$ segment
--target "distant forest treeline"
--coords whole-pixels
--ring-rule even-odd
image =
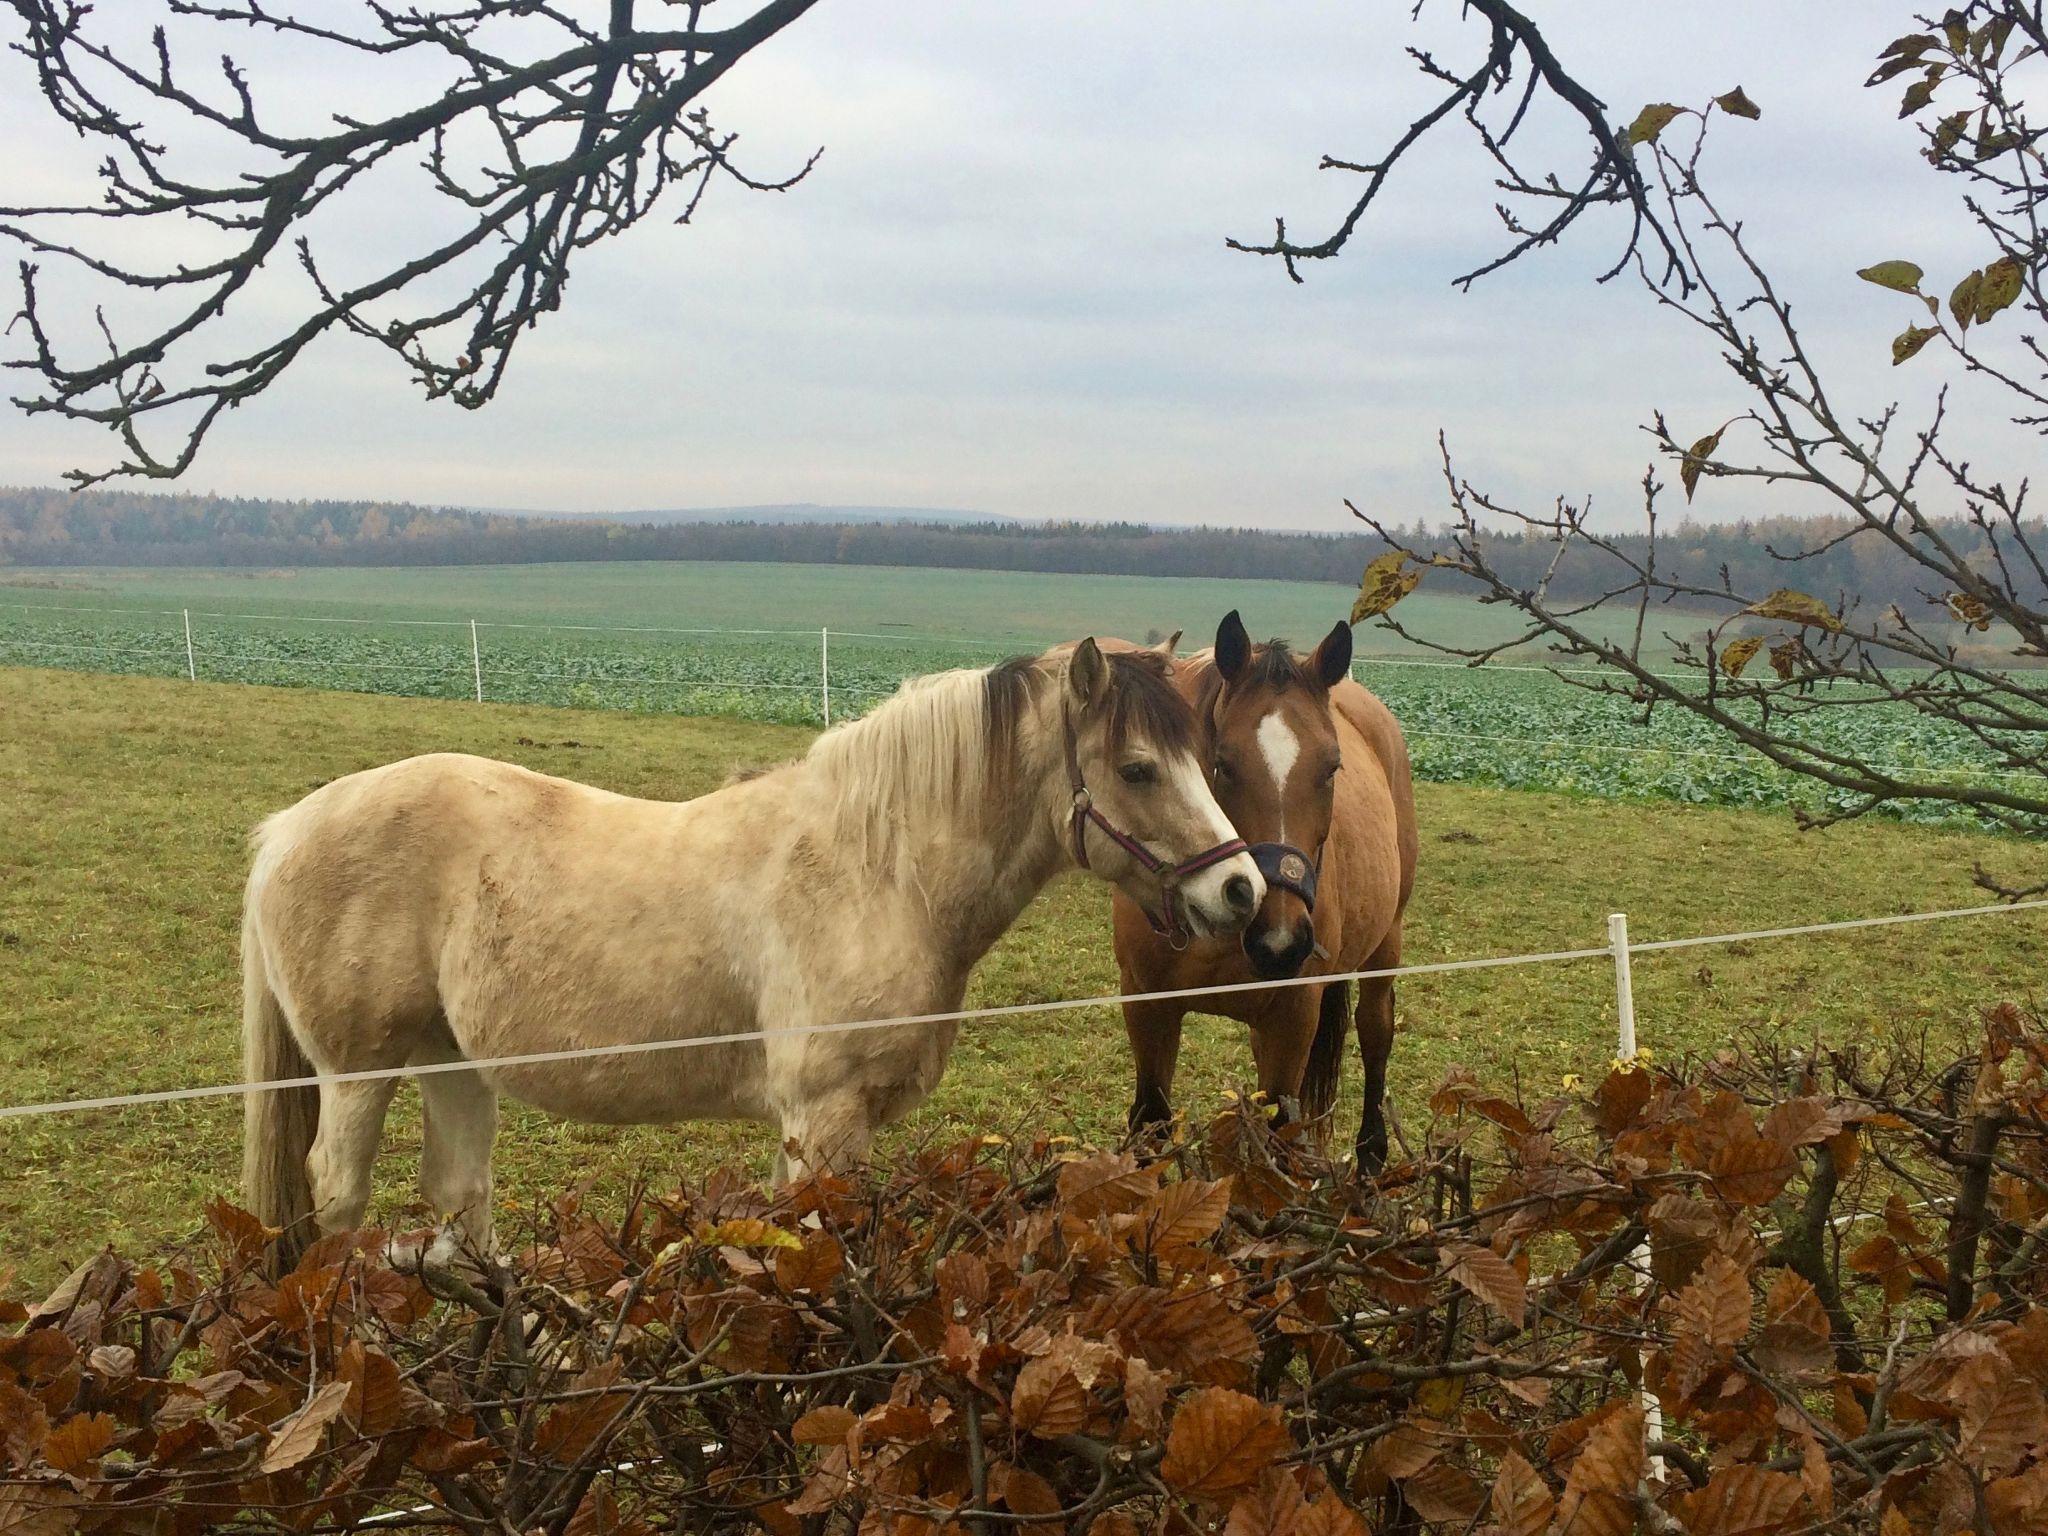
[[[416,566],[631,560],[788,562],[1070,573],[1352,582],[1385,545],[1367,531],[1315,534],[1244,529],[1156,528],[1138,524],[833,522],[631,524],[601,519],[538,518],[366,501],[281,501],[180,494],[0,488],[0,566]],[[1843,526],[1822,520],[1781,518],[1667,527],[1659,545],[1658,564],[1700,585],[1717,586],[1724,566],[1739,591],[1794,585],[1831,599],[1843,592],[1915,612],[1927,597],[1918,568],[1875,539],[1853,539],[1790,568],[1768,552],[1818,547]],[[1581,599],[1615,583],[1619,572],[1605,555],[1575,551],[1552,576],[1551,591],[1561,599]],[[1490,557],[1521,584],[1533,587],[1551,562],[1553,544],[1504,535],[1493,541]],[[1976,529],[1958,521],[1948,534],[1959,547],[1989,556]],[[2039,583],[2027,576],[2028,596],[2040,600]],[[1431,541],[1418,525],[1415,542]]]

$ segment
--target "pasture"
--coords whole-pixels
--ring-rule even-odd
[[[806,730],[724,718],[678,718],[0,668],[0,777],[7,808],[0,861],[0,1104],[229,1081],[238,1076],[236,937],[247,828],[329,777],[429,749],[471,750],[643,796],[684,797],[714,788],[734,769],[796,754]],[[1628,910],[1638,940],[1973,904],[1972,862],[2010,874],[2025,867],[2026,845],[1962,830],[1867,822],[1801,835],[1785,815],[1440,783],[1421,785],[1422,866],[1409,924],[1409,962],[1599,945],[1607,911]],[[1714,1050],[1749,1032],[1789,1042],[1961,1037],[1984,1005],[2032,999],[2042,918],[2019,915],[1638,956],[1636,986],[1642,1042],[1659,1058]],[[128,1249],[174,1241],[195,1228],[204,1199],[233,1188],[240,1106],[220,1100],[0,1122],[0,1265],[41,1283],[107,1241]],[[1398,1113],[1413,1125],[1445,1070],[1465,1065],[1542,1097],[1576,1075],[1595,1081],[1613,1052],[1612,971],[1601,959],[1413,980],[1402,985],[1393,1075]],[[1120,1018],[1101,1008],[966,1025],[940,1092],[892,1138],[896,1144],[953,1126],[995,1131],[1047,1128],[1097,1143],[1118,1136],[1131,1086]],[[500,1198],[529,1203],[587,1179],[608,1197],[636,1177],[658,1183],[734,1159],[765,1172],[774,1149],[762,1128],[712,1124],[624,1129],[561,1124],[509,1105],[499,1143]],[[1076,876],[1055,883],[981,967],[969,1005],[1082,997],[1116,990],[1104,888]],[[1177,1103],[1203,1111],[1251,1074],[1241,1027],[1196,1020],[1184,1051]],[[402,1091],[377,1187],[387,1215],[411,1198],[418,1101]],[[1354,1068],[1340,1120],[1346,1135],[1358,1117]]]
[[[803,726],[821,722],[819,627],[829,626],[833,717],[856,715],[914,673],[984,662],[1090,631],[1134,638],[1183,628],[1188,649],[1206,643],[1224,612],[1236,605],[1256,637],[1278,634],[1309,645],[1349,609],[1351,590],[1336,585],[826,566],[618,562],[547,566],[276,570],[71,570],[17,574],[0,584],[0,662],[174,678],[189,668],[182,612],[193,614],[191,668],[200,679],[453,699],[471,699],[479,681],[488,701],[738,718]],[[1474,671],[1433,661],[1389,630],[1361,626],[1356,674],[1385,698],[1405,725],[1423,779],[1728,806],[1823,805],[1821,792],[1672,710],[1644,722],[1635,706],[1526,669]],[[1817,714],[1810,725],[1820,743],[1917,773],[1982,774],[1993,765],[1983,745],[1912,712],[1888,707]],[[1499,610],[1425,589],[1402,604],[1400,618],[1422,632],[1480,640],[1505,636]],[[1968,812],[1911,803],[1894,813],[1923,822],[1967,822]],[[1679,633],[1695,621],[1680,613],[1666,622]]]

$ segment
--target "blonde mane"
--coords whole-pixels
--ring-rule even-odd
[[[825,778],[843,829],[870,861],[889,859],[903,834],[915,827],[928,837],[936,826],[950,826],[962,837],[980,837],[1007,822],[1016,809],[1009,792],[1019,778],[1017,754],[1027,746],[1041,683],[1050,682],[1054,664],[1034,658],[993,667],[947,671],[907,680],[891,698],[863,717],[828,731],[814,741],[802,762]]]

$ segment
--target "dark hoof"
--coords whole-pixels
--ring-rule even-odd
[[[1140,1097],[1132,1106],[1128,1116],[1128,1128],[1133,1137],[1163,1138],[1170,1133],[1174,1118],[1169,1102],[1161,1095]]]

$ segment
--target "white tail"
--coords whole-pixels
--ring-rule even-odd
[[[318,1124],[319,1096],[317,1088],[302,1086],[245,1093],[243,1197],[248,1208],[265,1224],[285,1230],[285,1249],[303,1245],[311,1236],[312,1199],[306,1164]],[[249,1084],[308,1076],[313,1069],[294,1036],[283,1009],[268,982],[255,908],[256,880],[253,876],[245,901],[242,936],[244,1081]]]

